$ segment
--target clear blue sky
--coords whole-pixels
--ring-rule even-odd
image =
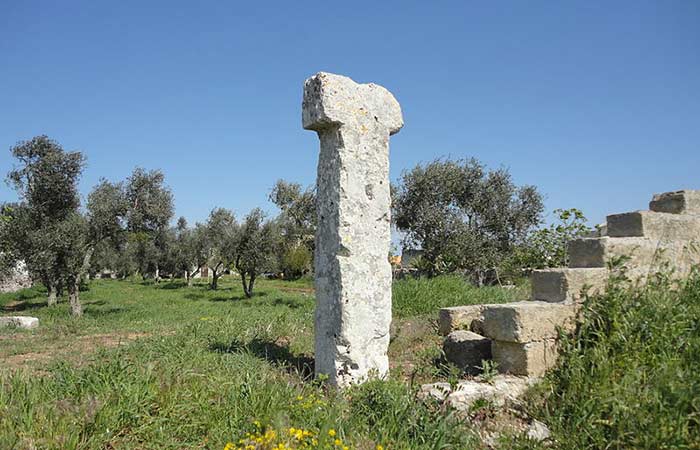
[[[645,208],[652,193],[681,188],[700,188],[700,1],[635,2],[604,2],[309,2],[5,1],[0,3],[0,173],[13,166],[8,150],[15,142],[45,133],[69,149],[83,150],[89,161],[80,188],[85,195],[100,177],[123,180],[135,166],[162,169],[176,197],[176,214],[202,221],[214,205],[231,208],[240,215],[259,205],[274,213],[266,197],[278,177],[311,185],[315,180],[318,143],[315,133],[301,129],[300,108],[303,79],[320,70],[349,75],[357,81],[381,83],[395,94],[404,110],[405,128],[391,140],[391,171],[393,180],[404,170],[441,156],[475,157],[494,167],[507,166],[519,184],[535,184],[546,196],[547,209],[579,206],[595,224],[611,213]],[[15,198],[7,186],[0,187],[0,201]]]

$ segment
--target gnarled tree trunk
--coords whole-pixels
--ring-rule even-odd
[[[250,277],[247,283],[246,280],[246,276],[245,271],[241,271],[241,276],[243,287],[244,293],[247,298],[251,298],[253,294],[253,290],[255,281],[256,280],[256,276],[254,272],[249,272]]]
[[[218,286],[218,280],[221,276],[222,272],[218,271],[223,268],[222,267],[223,263],[219,262],[212,270],[212,274],[211,289],[216,290]]]
[[[76,283],[71,283],[68,288],[69,292],[69,298],[70,312],[71,316],[76,317],[81,317],[83,313],[82,308],[79,297],[79,281],[74,282]]]

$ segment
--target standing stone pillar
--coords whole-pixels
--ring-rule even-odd
[[[401,129],[403,121],[399,103],[385,88],[374,84],[358,84],[347,77],[321,72],[306,80],[302,107],[303,128],[318,132],[321,147],[317,175],[317,203],[318,227],[316,232],[315,265],[316,306],[315,319],[315,370],[317,375],[326,374],[332,384],[342,386],[363,381],[369,377],[384,377],[388,372],[387,351],[390,337],[392,272],[388,257],[391,243],[390,222],[389,137]]]

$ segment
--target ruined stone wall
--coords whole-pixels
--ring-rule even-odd
[[[650,203],[650,210],[611,215],[607,217],[604,235],[577,239],[570,242],[568,250],[570,262],[569,267],[534,271],[532,278],[532,294],[529,300],[510,304],[461,306],[441,309],[439,317],[439,331],[447,336],[444,348],[447,359],[455,363],[493,358],[501,372],[517,375],[540,375],[555,363],[557,355],[556,341],[558,328],[570,329],[573,325],[578,306],[585,296],[604,292],[612,267],[624,268],[630,280],[642,282],[651,274],[672,271],[673,276],[680,278],[687,276],[693,267],[700,265],[700,191],[685,190],[655,195]],[[484,339],[490,340],[490,348],[475,344]],[[465,334],[464,330],[470,330],[472,334]]]

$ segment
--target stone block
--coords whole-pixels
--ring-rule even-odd
[[[443,345],[443,349],[446,359],[450,362],[465,370],[473,370],[481,365],[483,360],[491,360],[491,341],[488,339],[474,332],[463,330],[457,330],[449,334],[446,338]]]
[[[39,319],[34,317],[24,316],[4,316],[0,318],[0,328],[5,327],[14,327],[24,329],[36,329],[39,325]]]
[[[465,305],[459,306],[442,308],[439,310],[438,325],[438,330],[441,335],[445,336],[456,330],[469,330],[479,333],[483,310],[486,305]]]
[[[700,214],[700,190],[681,190],[679,191],[663,193],[654,195],[649,205],[651,211],[676,214]]]
[[[535,270],[531,276],[532,288],[532,300],[551,302],[577,302],[582,300],[585,295],[593,295],[604,292],[608,277],[608,270],[604,268],[558,268],[554,269]]]
[[[534,377],[522,377],[498,374],[488,382],[477,379],[460,380],[454,390],[448,382],[440,382],[422,385],[418,395],[421,399],[430,398],[441,401],[460,411],[469,411],[474,403],[480,399],[490,400],[495,406],[501,407],[508,403],[517,402],[528,389],[537,382],[538,378]]]
[[[675,214],[649,211],[638,211],[607,216],[608,236],[615,237],[644,237],[662,241],[685,240],[683,241],[700,240],[700,216]]]
[[[492,353],[493,361],[497,363],[497,369],[502,373],[524,376],[541,376],[556,363],[558,354],[557,349],[557,344],[555,340],[551,339],[549,340],[525,343],[520,343],[497,341],[492,341]]]
[[[700,263],[700,249],[693,246],[691,242],[679,240],[663,241],[637,237],[627,238],[618,238],[605,237],[594,239],[583,238],[570,241],[569,250],[570,268],[581,268],[605,267],[609,261],[622,257],[628,257],[623,263],[628,269],[628,275],[635,279],[663,268],[667,265],[674,268],[679,276],[686,276],[693,265]]]
[[[490,305],[484,309],[482,331],[487,338],[499,341],[523,343],[551,339],[557,337],[559,328],[569,332],[575,325],[576,308],[573,304],[543,302],[539,301],[523,301],[513,303]]]

